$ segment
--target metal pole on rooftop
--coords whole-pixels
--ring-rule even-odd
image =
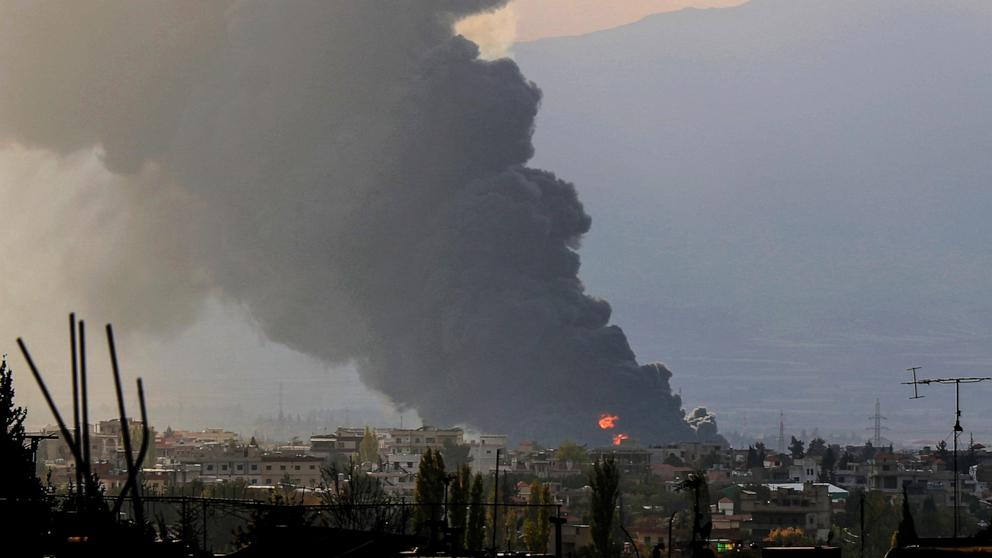
[[[953,431],[953,484],[954,488],[953,493],[953,503],[954,507],[953,514],[953,538],[957,538],[959,526],[959,507],[960,502],[958,464],[958,438],[963,429],[960,424],[960,418],[961,414],[960,407],[960,380],[955,381],[956,403],[956,419]]]
[[[70,338],[70,355],[72,382],[74,437],[70,442],[76,445],[77,449],[77,454],[82,455],[80,448],[81,433],[80,422],[79,397],[79,381],[77,359],[76,326],[75,314],[71,312],[69,316]],[[83,503],[82,470],[83,464],[78,459],[75,465],[76,495],[77,497],[77,509],[82,509]]]
[[[492,515],[492,551],[494,557],[496,554],[496,542],[497,520],[498,510],[499,478],[499,467],[500,449],[497,447],[496,454],[496,461],[494,481],[494,495]]]
[[[86,465],[87,473],[90,473],[91,454],[89,430],[87,370],[86,359],[85,332],[85,324],[83,320],[78,320],[78,346],[81,400],[82,432],[82,452],[83,458]]]

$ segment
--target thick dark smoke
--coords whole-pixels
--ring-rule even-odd
[[[134,178],[137,193],[151,181],[181,192],[170,211],[177,219],[154,223],[155,237],[173,241],[155,250],[123,252],[117,265],[139,284],[167,289],[167,296],[127,297],[108,311],[149,328],[178,327],[186,315],[172,309],[192,307],[210,293],[247,306],[269,338],[330,362],[357,361],[365,382],[435,424],[463,423],[520,437],[606,439],[595,424],[600,411],[621,415],[617,430],[649,442],[695,437],[716,437],[712,416],[696,411],[690,426],[669,386],[670,372],[661,364],[639,365],[621,329],[609,324],[610,305],[586,295],[578,276],[578,243],[591,224],[572,185],[548,173],[523,166],[532,155],[531,133],[541,94],[511,60],[482,61],[474,44],[452,34],[453,23],[467,14],[496,7],[501,1],[415,0],[388,2],[39,2],[3,4],[0,20],[0,138],[64,155],[98,146],[110,171]],[[129,213],[141,200],[131,192],[114,211]],[[111,308],[117,301],[109,292],[93,292]],[[135,306],[135,299],[161,302]]]

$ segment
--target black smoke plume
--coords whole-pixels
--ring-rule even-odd
[[[127,286],[109,284],[92,293],[118,314],[139,314],[138,323],[150,329],[180,326],[189,317],[175,308],[193,308],[209,293],[246,306],[269,338],[329,362],[356,361],[365,382],[435,424],[463,423],[485,430],[552,441],[567,437],[595,441],[609,438],[595,426],[599,412],[620,414],[618,429],[646,443],[696,437],[669,385],[670,372],[661,364],[639,365],[620,327],[609,324],[610,305],[587,295],[579,278],[578,244],[591,225],[572,185],[525,164],[532,155],[531,134],[541,95],[510,60],[480,61],[476,45],[452,32],[454,22],[469,14],[498,7],[499,0],[222,2],[123,0],[96,2],[8,2],[0,12],[0,137],[11,143],[64,155],[98,147],[108,170],[135,179],[113,214],[131,214],[149,183],[175,191],[166,220],[131,219],[141,238],[156,238],[156,250],[129,249],[117,255]],[[693,414],[699,437],[716,437],[712,421]],[[149,289],[147,296],[117,297],[107,288]]]

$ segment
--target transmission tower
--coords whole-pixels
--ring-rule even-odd
[[[888,428],[881,425],[881,420],[888,420],[887,417],[881,415],[880,408],[880,402],[878,398],[876,398],[874,414],[868,418],[873,421],[873,426],[867,429],[873,431],[873,443],[876,448],[880,447],[882,444],[881,430],[888,430]]]

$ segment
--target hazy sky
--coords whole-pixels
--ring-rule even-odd
[[[740,5],[747,0],[512,0],[508,5],[494,12],[486,13],[468,18],[459,24],[459,31],[479,44],[487,57],[504,56],[513,43],[531,41],[549,37],[574,36],[612,28],[637,21],[648,15],[690,8],[719,8]]]
[[[991,375],[992,256],[989,252],[992,168],[987,152],[992,152],[992,82],[986,69],[992,31],[992,3],[981,1],[830,0],[826,1],[758,0],[729,9],[658,14],[631,25],[581,37],[546,39],[514,47],[514,57],[545,94],[535,133],[536,162],[579,184],[594,224],[583,245],[583,277],[590,289],[611,301],[638,354],[665,360],[688,398],[715,409],[732,424],[774,432],[781,408],[789,427],[863,433],[878,397],[893,437],[946,436],[953,421],[953,390],[933,388],[923,400],[907,401],[904,368],[922,365],[928,375]],[[987,383],[963,393],[967,423],[978,441],[992,434],[992,413],[982,404],[992,389]]]
[[[678,10],[686,8],[718,8],[739,5],[747,0],[515,0],[509,9],[515,10],[517,17],[517,41],[530,41],[542,38],[579,35],[631,23],[651,14]]]
[[[941,436],[948,397],[934,393],[911,409],[903,407],[900,370],[921,363],[932,373],[992,373],[992,256],[988,248],[992,149],[987,99],[992,98],[984,54],[989,51],[990,10],[982,1],[755,0],[750,5],[738,1],[519,0],[457,27],[491,58],[510,53],[544,93],[535,128],[536,164],[574,182],[593,224],[583,241],[581,277],[591,292],[614,303],[613,323],[623,326],[638,357],[667,361],[674,373],[672,383],[686,390],[685,407],[705,403],[728,419],[724,430],[773,428],[780,408],[798,428],[862,432],[876,396],[901,439],[913,438],[906,422]],[[90,319],[99,419],[113,414],[100,325],[127,316],[121,325],[121,353],[129,376],[144,375],[158,422],[243,428],[258,414],[274,413],[281,383],[287,409],[352,407],[378,411],[384,422],[398,418],[389,401],[359,383],[358,363],[335,361],[336,365],[303,353],[337,352],[318,338],[269,334],[298,314],[318,313],[304,301],[295,300],[286,313],[274,311],[285,278],[279,266],[293,260],[261,260],[251,244],[192,218],[201,206],[182,186],[192,176],[233,188],[254,177],[229,176],[225,156],[253,171],[274,172],[261,163],[270,143],[288,135],[280,124],[287,116],[308,131],[288,156],[316,164],[320,171],[288,173],[287,182],[327,177],[357,159],[379,179],[399,170],[381,169],[374,160],[380,142],[396,141],[388,125],[396,114],[370,110],[359,86],[336,90],[346,100],[316,113],[332,120],[357,108],[378,126],[359,126],[353,121],[328,133],[286,104],[286,113],[265,118],[264,106],[286,95],[326,108],[319,94],[310,95],[311,73],[280,62],[297,56],[282,40],[256,41],[260,30],[275,37],[291,26],[259,25],[247,10],[234,14],[232,42],[244,48],[175,79],[196,81],[197,72],[216,71],[224,77],[195,88],[203,107],[176,111],[175,81],[161,81],[142,61],[160,45],[205,29],[148,22],[141,49],[120,48],[128,36],[113,33],[0,34],[0,75],[17,72],[27,77],[3,90],[16,101],[0,107],[0,266],[1,349],[9,353],[18,373],[18,400],[32,409],[32,424],[48,418],[12,340],[23,335],[51,380],[54,392],[65,402],[66,314],[71,309]],[[321,221],[334,239],[350,229],[356,212],[339,198],[294,206],[260,189],[240,198],[217,195],[232,213],[252,209],[265,219],[292,210],[333,216]],[[445,94],[467,93],[468,109],[451,126],[507,108],[500,103],[524,96],[520,130],[536,101],[525,86],[501,92],[492,88],[439,88]],[[386,54],[368,45],[361,33],[341,33],[363,58],[374,55],[384,68],[401,68],[407,50],[427,48],[404,34]],[[216,270],[201,265],[190,254],[235,246],[231,271],[220,288]],[[313,240],[307,227],[290,221],[288,239],[278,244],[280,258]],[[180,40],[175,67],[200,59],[210,41]],[[992,430],[992,412],[968,409],[977,440]],[[279,227],[237,230],[261,244],[288,233]],[[348,345],[353,323],[336,313],[334,333],[319,333]],[[114,141],[101,147],[94,131],[103,112],[119,117],[109,130],[98,130]],[[522,83],[509,66],[489,67],[499,85]],[[331,272],[313,284],[291,282],[287,292],[319,288],[341,277]],[[379,192],[357,173],[343,180],[375,199]],[[63,70],[86,87],[64,91],[65,83],[46,81]],[[467,131],[444,149],[459,152],[479,137]],[[238,132],[247,123],[265,127],[264,139]],[[527,150],[521,141],[504,146],[517,161]],[[183,141],[166,142],[145,131],[167,130]],[[217,157],[202,157],[196,146],[220,146]],[[98,100],[88,113],[67,100]],[[320,29],[299,33],[321,46]],[[463,62],[468,50],[437,53]],[[28,113],[46,116],[17,130]],[[67,18],[53,18],[57,25],[84,28]],[[210,120],[211,134],[199,134],[197,125]],[[279,67],[278,80],[256,75]],[[668,13],[686,7],[727,9]],[[462,342],[452,330],[440,342]],[[420,103],[437,97],[418,90]]]

